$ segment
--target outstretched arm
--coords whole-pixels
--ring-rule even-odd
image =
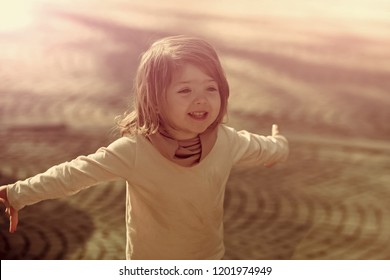
[[[89,187],[100,183],[124,178],[133,171],[135,158],[134,155],[135,146],[132,140],[126,137],[122,137],[111,144],[107,147],[100,148],[96,153],[85,156],[80,156],[71,161],[62,163],[51,167],[47,170],[32,177],[7,185],[7,201],[15,210],[19,210],[28,205],[34,204],[40,201],[50,199],[55,199],[71,195]]]
[[[235,130],[230,128],[231,136],[231,150],[234,158],[233,160],[236,165],[244,167],[247,166],[263,165],[270,167],[279,162],[284,162],[287,158],[289,153],[288,140],[282,135],[280,133],[277,125],[273,125],[272,128],[271,135],[267,136],[259,135],[244,130],[236,132]]]
[[[11,233],[15,232],[17,227],[18,221],[18,211],[13,208],[9,203],[7,193],[7,187],[5,186],[1,186],[0,189],[0,202],[2,202],[5,206],[6,208],[5,213],[9,215],[10,224],[9,227],[9,232]]]

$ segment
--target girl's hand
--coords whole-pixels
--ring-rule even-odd
[[[280,134],[279,131],[278,126],[277,124],[273,124],[272,127],[272,134],[271,134],[273,137],[278,135]],[[268,162],[270,163],[265,163],[264,166],[269,168],[275,165],[278,162]]]
[[[272,127],[272,136],[276,136],[280,134],[278,129],[278,125],[277,124],[273,124]]]
[[[1,202],[5,205],[6,209],[5,208],[5,213],[9,215],[10,224],[9,228],[9,232],[11,233],[15,232],[17,227],[18,221],[18,211],[16,210],[9,204],[7,194],[7,188],[6,186],[2,186],[1,188],[0,186],[0,202]]]

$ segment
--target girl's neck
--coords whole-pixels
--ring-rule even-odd
[[[171,127],[161,126],[160,127],[158,131],[161,134],[164,136],[177,141],[180,142],[190,141],[199,138],[199,134],[186,134]]]

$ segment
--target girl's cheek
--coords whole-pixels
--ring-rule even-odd
[[[218,103],[219,107],[222,103],[222,97],[218,94],[214,99],[216,100],[214,102]]]

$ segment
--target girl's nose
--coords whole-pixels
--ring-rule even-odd
[[[195,98],[194,102],[196,103],[194,104],[199,104],[199,105],[203,104],[207,104],[207,98],[205,93],[199,93]]]

